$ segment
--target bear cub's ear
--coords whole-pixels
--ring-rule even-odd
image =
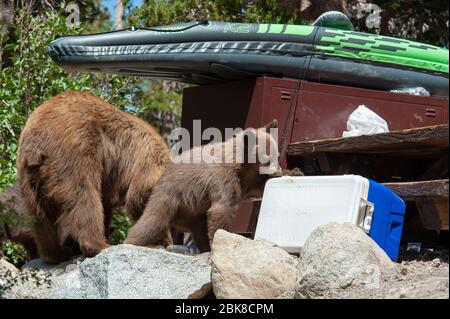
[[[273,120],[264,126],[263,128],[265,128],[267,132],[270,132],[271,127],[272,128],[276,128],[278,127],[278,123],[277,119],[275,119]]]

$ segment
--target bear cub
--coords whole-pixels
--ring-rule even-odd
[[[138,221],[130,230],[124,243],[145,246],[149,246],[164,242],[166,246],[171,244],[170,228],[186,232],[191,232],[194,240],[201,252],[209,251],[211,242],[217,229],[229,229],[235,213],[241,201],[261,197],[265,183],[271,176],[281,176],[281,169],[278,163],[278,155],[277,143],[268,130],[278,127],[275,120],[259,130],[247,129],[237,134],[224,142],[197,147],[182,153],[174,158],[174,162],[169,165],[155,186],[142,215]],[[203,156],[199,159],[200,154],[208,154],[207,162]],[[234,160],[225,162],[226,158]]]

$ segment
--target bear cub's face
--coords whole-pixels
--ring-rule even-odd
[[[274,177],[282,176],[282,170],[279,164],[279,155],[277,142],[272,134],[271,129],[277,129],[277,121],[275,120],[264,127],[256,130],[252,129],[248,129],[243,132],[245,136],[243,144],[244,160],[241,172],[241,179],[244,185],[243,196],[243,200],[256,199],[261,199],[263,192],[265,183],[269,178]],[[240,151],[238,146],[237,151]]]

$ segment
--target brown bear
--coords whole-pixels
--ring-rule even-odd
[[[32,221],[27,211],[25,201],[22,196],[18,185],[14,184],[0,193],[0,255],[2,254],[1,249],[1,243],[6,240],[9,240],[21,244],[25,249],[27,251],[28,259],[33,259],[38,257],[37,249],[30,226]]]
[[[276,140],[266,131],[277,126],[276,120],[262,129],[256,130],[248,129],[221,143],[199,147],[182,153],[177,160],[168,167],[156,185],[140,219],[130,230],[124,243],[145,246],[155,245],[165,239],[165,243],[170,243],[170,228],[192,233],[193,239],[201,252],[209,251],[211,241],[217,229],[229,229],[234,215],[241,201],[261,197],[265,183],[271,175],[280,176],[281,172],[278,162],[278,153]],[[204,159],[198,159],[199,154],[205,154],[205,150],[215,160],[205,163]],[[255,143],[251,144],[247,141],[242,144],[243,136],[253,135]],[[227,162],[222,160],[227,157],[237,159],[241,153],[242,161]],[[275,160],[267,161],[270,148],[275,156]],[[247,154],[252,154],[256,161],[252,162]],[[261,151],[261,146],[264,146],[265,151]],[[261,174],[262,168],[267,170]],[[180,159],[188,160],[182,163]]]
[[[34,234],[40,256],[48,263],[57,263],[69,258],[75,252],[64,243],[76,244],[85,256],[93,256],[109,246],[106,239],[108,234],[112,211],[118,207],[123,207],[135,219],[139,218],[155,184],[170,161],[170,156],[168,148],[161,136],[148,124],[142,120],[121,110],[91,94],[79,92],[68,92],[56,96],[45,102],[31,114],[21,134],[18,151],[18,172],[20,188],[29,212],[36,216]]]

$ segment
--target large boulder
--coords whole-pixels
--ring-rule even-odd
[[[384,277],[391,274],[396,270],[395,265],[381,248],[365,233],[358,227],[349,223],[340,224],[336,223],[331,223],[317,228],[307,239],[301,253],[301,260],[298,266],[298,272],[296,294],[296,298],[315,298],[322,297],[331,291],[336,292],[347,288],[362,287],[372,289],[378,289]]]
[[[216,297],[220,299],[237,298],[292,298],[294,295],[294,291],[298,260],[268,241],[258,240],[251,240],[241,236],[227,232],[223,230],[218,230],[215,234],[212,245],[212,255],[211,259],[212,271],[212,279],[213,289]]]
[[[208,263],[207,259],[170,253],[163,250],[127,245],[117,245],[103,251],[93,258],[88,258],[81,262],[76,270],[71,271],[55,284],[47,297],[52,298],[72,298],[79,299],[90,298],[112,299],[119,298],[127,299],[162,298],[166,299],[177,298],[183,299],[188,298],[200,298],[207,294],[211,288],[210,281],[211,268]]]

